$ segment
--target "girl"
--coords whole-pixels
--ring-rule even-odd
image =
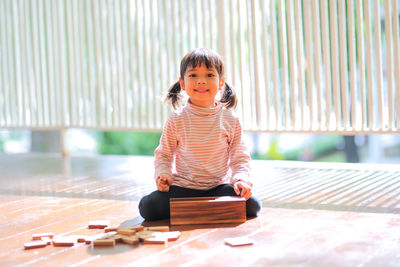
[[[252,194],[252,184],[249,178],[249,169],[250,157],[242,138],[242,129],[238,119],[231,110],[236,107],[237,99],[236,95],[230,86],[225,83],[224,64],[221,57],[209,49],[200,48],[190,52],[182,59],[180,67],[180,79],[170,87],[166,100],[170,100],[175,110],[169,117],[164,127],[159,146],[155,149],[155,179],[158,190],[142,198],[139,204],[139,211],[142,217],[147,220],[156,220],[170,218],[169,200],[172,197],[240,196],[246,198],[246,211],[248,217],[255,217],[260,209],[260,203]],[[223,94],[219,101],[217,95],[224,87]],[[187,101],[183,101],[182,90],[188,97]]]

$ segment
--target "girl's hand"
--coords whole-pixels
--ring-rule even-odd
[[[247,200],[251,197],[252,193],[252,191],[251,186],[246,183],[242,181],[238,181],[233,185],[234,191],[235,189],[236,194],[246,199]]]
[[[162,175],[160,175],[157,179],[156,184],[157,182],[157,189],[160,191],[164,192],[168,192],[173,179],[165,177]]]

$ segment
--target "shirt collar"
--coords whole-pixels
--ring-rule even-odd
[[[188,110],[196,115],[203,116],[208,116],[213,115],[220,111],[222,109],[223,105],[219,101],[217,102],[215,107],[207,108],[197,106],[191,103],[189,99],[186,104],[186,107]]]

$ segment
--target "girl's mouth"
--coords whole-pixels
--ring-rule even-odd
[[[204,93],[208,92],[208,89],[204,88],[198,88],[194,90],[195,92],[200,93]]]

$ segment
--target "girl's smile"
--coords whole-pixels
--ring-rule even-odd
[[[202,107],[215,107],[215,98],[219,90],[221,90],[224,84],[225,78],[223,77],[221,78],[215,68],[207,68],[204,63],[199,66],[194,66],[189,67],[185,74],[183,79],[179,78],[181,87],[186,93],[189,97],[191,102],[196,105]]]
[[[196,92],[201,93],[205,93],[209,91],[208,89],[204,88],[198,88],[193,90]]]

